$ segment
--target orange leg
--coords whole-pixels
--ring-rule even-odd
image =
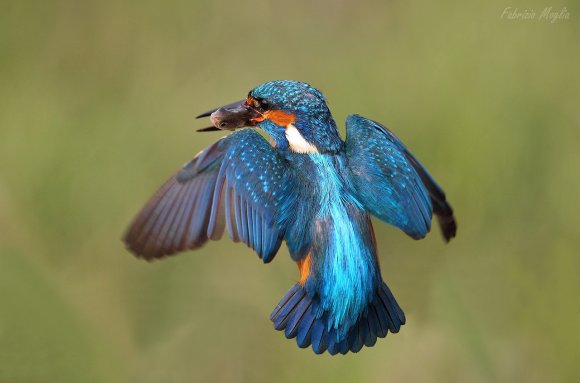
[[[304,258],[298,261],[297,262],[298,267],[300,272],[300,279],[299,281],[300,285],[304,286],[310,274],[310,269],[311,257],[309,252]]]

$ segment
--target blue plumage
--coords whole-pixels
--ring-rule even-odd
[[[354,115],[347,118],[347,131],[346,152],[350,162],[350,168],[353,182],[357,190],[357,196],[371,213],[381,219],[401,229],[414,238],[423,238],[430,229],[432,207],[428,192],[416,171],[406,158],[398,141],[394,136],[387,134],[383,127],[369,120],[359,116]]]
[[[217,142],[198,155],[165,184],[138,216],[126,235],[125,240],[131,250],[140,256],[150,260],[184,250],[198,248],[209,239],[219,239],[226,227],[231,240],[242,241],[255,250],[265,263],[271,261],[281,244],[287,219],[282,213],[293,204],[292,189],[295,184],[291,175],[292,171],[260,134],[251,130],[241,130]]]
[[[346,174],[345,159],[340,155],[312,154],[308,156],[312,163],[310,168],[304,169],[306,174],[311,174],[312,194],[309,202],[314,208],[308,224],[312,230],[311,239],[312,244],[310,253],[311,261],[310,272],[312,276],[305,285],[310,296],[320,295],[322,309],[328,312],[328,331],[335,329],[339,340],[343,338],[350,327],[356,323],[360,314],[371,300],[380,278],[375,249],[372,243],[372,228],[362,206],[354,197],[351,185],[342,175]]]
[[[331,354],[357,352],[364,346],[370,347],[389,332],[397,333],[405,322],[405,315],[381,277],[370,213],[399,228],[417,240],[429,232],[432,214],[437,216],[446,241],[455,236],[456,225],[452,210],[441,188],[398,138],[382,125],[357,115],[347,117],[347,141],[342,141],[322,93],[307,84],[293,81],[272,81],[253,89],[246,100],[202,114],[209,116],[216,127],[257,126],[272,138],[273,145],[255,131],[246,129],[228,135],[204,150],[161,187],[133,222],[124,238],[128,248],[142,258],[155,259],[181,251],[200,247],[209,239],[218,240],[226,230],[233,241],[241,241],[253,249],[264,262],[272,261],[282,242],[286,242],[292,259],[299,263],[300,279],[281,300],[270,316],[276,329],[284,331],[286,338],[295,338],[299,347],[311,347],[316,354],[327,351]]]

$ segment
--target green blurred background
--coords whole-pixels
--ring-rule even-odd
[[[64,382],[573,382],[580,373],[580,73],[580,8],[578,2],[448,2],[314,1],[277,2],[254,0],[224,3],[209,1],[1,1],[0,12],[0,383]],[[272,264],[264,266],[247,247],[222,240],[197,251],[151,264],[134,259],[119,240],[129,221],[157,187],[183,163],[222,134],[194,132],[205,124],[192,118],[200,112],[244,97],[249,89],[271,79],[294,79],[309,82],[324,92],[341,128],[347,114],[356,112],[385,123],[397,133],[444,187],[460,221],[458,238],[445,246],[437,229],[424,241],[415,241],[382,223],[375,222],[383,273],[407,314],[408,322],[402,331],[355,355],[331,357],[300,349],[273,329],[267,315],[298,276],[284,248]],[[559,21],[501,19],[507,6],[540,11],[545,7],[567,8],[571,18]]]

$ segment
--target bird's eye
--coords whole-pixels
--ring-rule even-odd
[[[260,98],[254,98],[250,96],[249,96],[246,101],[246,105],[247,105],[253,108],[261,110],[267,110],[270,108],[270,104],[267,100]]]

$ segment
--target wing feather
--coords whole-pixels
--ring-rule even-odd
[[[437,216],[444,237],[447,241],[455,236],[457,227],[452,208],[446,200],[444,192],[427,171],[394,134],[381,124],[357,115],[352,115],[347,118],[346,124],[347,130],[346,151],[353,180],[359,199],[370,212],[379,218],[399,228],[415,239],[423,238],[430,229],[432,214]]]
[[[128,230],[124,238],[127,247],[138,256],[148,259],[158,258],[188,249],[195,249],[205,244],[209,239],[218,240],[226,230],[233,241],[242,241],[254,250],[266,263],[273,259],[283,240],[286,227],[285,219],[293,201],[294,174],[292,170],[261,135],[251,129],[244,129],[222,139],[204,150],[164,184],[139,213]]]

